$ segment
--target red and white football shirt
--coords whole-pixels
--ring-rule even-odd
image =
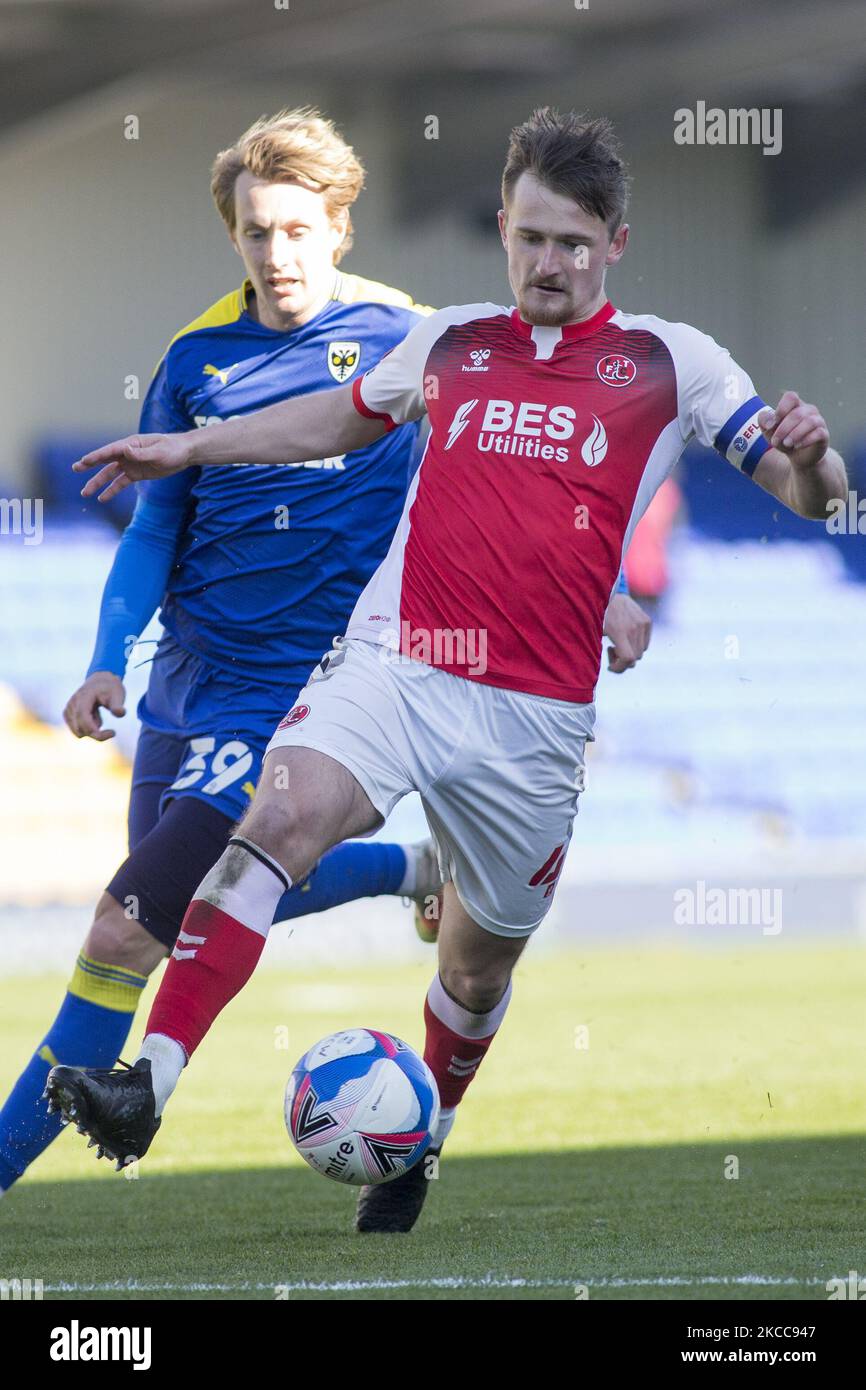
[[[427,318],[371,370],[354,382],[353,399],[360,414],[385,420],[390,428],[429,413],[431,434],[388,554],[363,591],[350,621],[346,636],[398,642],[403,652],[488,684],[579,703],[592,701],[600,666],[604,615],[633,529],[691,437],[716,448],[733,464],[750,475],[767,446],[755,417],[764,406],[749,378],[711,338],[687,325],[618,311],[608,302],[590,320],[557,328],[531,326],[515,310],[488,303],[448,307]],[[480,632],[486,645],[486,668],[462,661],[459,634],[476,654]]]

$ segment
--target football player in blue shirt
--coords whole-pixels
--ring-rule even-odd
[[[164,630],[139,710],[142,727],[133,768],[129,818],[129,855],[103,893],[57,1017],[0,1112],[0,1191],[8,1189],[60,1130],[41,1098],[48,1071],[56,1062],[111,1068],[124,1045],[146,977],[173,948],[192,891],[223,852],[233,826],[248,808],[272,730],[348,618],[359,592],[385,555],[418,459],[418,425],[409,424],[351,455],[257,469],[254,488],[247,468],[204,470],[142,485],[133,518],[122,537],[103,597],[95,650],[85,681],[63,711],[72,733],[102,741],[113,733],[101,727],[100,708],[124,714],[124,668],[131,648],[159,606]],[[206,428],[289,396],[335,386],[366,370],[404,337],[427,310],[396,289],[341,272],[337,265],[353,241],[350,208],[363,186],[364,168],[330,122],[308,108],[260,120],[215,161],[211,192],[246,271],[244,283],[178,332],[158,365],[140,416],[142,432]],[[431,847],[349,841],[334,848],[278,906],[276,921],[321,910],[358,897],[393,893],[430,899],[442,883]]]

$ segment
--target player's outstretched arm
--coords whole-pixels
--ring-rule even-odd
[[[81,490],[83,496],[98,495],[100,501],[106,502],[134,481],[171,475],[189,467],[240,463],[270,465],[286,464],[351,452],[375,441],[385,433],[386,422],[360,415],[353,404],[351,385],[341,388],[292,398],[260,411],[214,426],[177,434],[132,435],[95,450],[73,464],[74,471],[83,472],[98,469]]]
[[[816,406],[802,402],[796,392],[788,391],[783,394],[775,411],[763,410],[757,419],[770,446],[760,459],[753,479],[791,510],[807,519],[827,520],[829,504],[835,499],[846,498],[848,485],[845,465],[840,455],[829,447],[829,429]]]

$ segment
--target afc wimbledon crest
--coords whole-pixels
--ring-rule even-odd
[[[328,344],[327,360],[330,373],[336,381],[342,383],[354,372],[359,362],[360,354],[360,346],[359,342],[333,341]]]

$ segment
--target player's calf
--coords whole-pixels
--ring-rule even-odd
[[[139,1058],[152,1062],[156,1117],[161,1115],[186,1063],[221,1010],[250,978],[260,957],[280,898],[291,887],[293,875],[305,873],[320,855],[334,843],[373,828],[381,819],[352,775],[332,758],[308,749],[279,749],[268,755],[253,807],[217,863],[204,879],[188,909],[148,1021],[146,1037]]]
[[[138,922],[127,917],[119,903],[108,893],[102,895],[90,930],[78,958],[58,1014],[0,1110],[0,1190],[7,1190],[59,1134],[59,1118],[49,1112],[42,1098],[50,1068],[70,1064],[103,1068],[113,1066],[127,1039],[142,990],[151,971],[165,953],[165,948],[145,931]]]
[[[356,1209],[355,1228],[361,1233],[407,1233],[416,1224],[429,1190],[431,1176],[438,1176],[438,1157],[455,1119],[457,1107],[483,1061],[504,1018],[511,996],[511,970],[525,944],[525,938],[496,937],[478,927],[463,909],[452,886],[446,889],[440,941],[440,968],[429,989],[424,1010],[426,1037],[424,1059],[436,1078],[441,1105],[434,1145],[421,1163],[390,1183],[362,1188]]]
[[[93,922],[83,945],[82,953],[90,960],[132,971],[148,976],[168,953],[167,947],[141,925],[136,915],[134,903],[120,905],[110,893],[103,893],[96,908]]]
[[[249,978],[261,954],[277,901],[292,884],[282,867],[254,843],[234,836],[217,862],[204,879],[186,913],[148,1022],[145,1041],[133,1067],[109,1071],[65,1066],[52,1068],[45,1091],[50,1104],[122,1166],[146,1152],[160,1123],[162,1111],[186,1063],[215,1017]]]

